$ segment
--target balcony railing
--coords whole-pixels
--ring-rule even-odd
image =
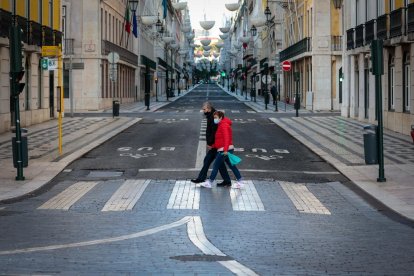
[[[0,37],[8,37],[9,35],[9,27],[11,26],[12,22],[12,14],[9,12],[2,9],[0,9]]]
[[[404,32],[405,14],[405,8],[400,8],[396,10],[393,10],[390,14],[390,35],[389,33],[390,38],[401,36]]]
[[[59,46],[57,45],[62,44],[62,32],[54,30],[53,32],[54,34],[54,45]]]
[[[375,38],[375,19],[373,19],[365,23],[365,45],[369,45]]]
[[[106,55],[113,51],[118,53],[120,57],[120,59],[133,65],[138,66],[138,56],[128,50],[113,43],[105,40],[103,40],[102,43],[102,55]]]
[[[307,37],[292,45],[284,50],[280,52],[280,61],[283,61],[312,50],[311,43],[311,38]]]
[[[21,16],[16,16],[18,28],[19,27],[21,28],[23,32],[22,33],[22,41],[26,43],[28,43],[28,23],[27,19]]]
[[[28,41],[28,44],[33,45],[42,46],[42,25],[34,21],[29,21]]]
[[[379,16],[377,19],[377,39],[384,39],[384,40],[388,38],[387,35],[387,26],[388,14],[386,14]]]
[[[354,29],[352,28],[353,29],[348,29],[347,32],[347,50],[350,50],[354,48]]]
[[[66,55],[73,55],[74,53],[74,39],[67,38],[69,39],[64,39],[64,42],[62,46],[63,50],[63,53]]]
[[[342,51],[342,36],[332,36],[331,39],[331,50],[334,51]]]
[[[408,5],[407,10],[407,33],[414,32],[414,3],[412,3]]]
[[[44,26],[42,26],[43,32],[43,38],[42,45],[47,46],[54,46],[54,41],[53,31],[50,27]]]
[[[361,24],[356,27],[355,28],[355,48],[356,48],[360,47],[364,45],[364,24]]]

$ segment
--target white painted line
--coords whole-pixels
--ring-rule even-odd
[[[0,255],[6,255],[22,253],[38,252],[43,251],[47,251],[59,249],[71,248],[103,244],[114,242],[122,241],[135,238],[142,237],[150,235],[166,230],[180,226],[185,224],[189,222],[192,218],[191,216],[187,216],[175,222],[146,230],[127,235],[124,235],[116,237],[103,239],[94,240],[81,242],[65,244],[58,245],[54,245],[39,247],[34,247],[30,248],[0,251]]]
[[[299,212],[304,213],[314,214],[331,215],[331,212],[317,199],[313,193],[309,191],[307,187],[303,184],[298,184],[286,182],[279,182],[279,183],[294,205]]]
[[[117,211],[132,210],[135,205],[142,195],[146,188],[150,182],[150,180],[126,180],[123,184],[112,196],[105,205],[101,211]]]
[[[211,243],[209,241],[204,233],[201,218],[198,216],[194,216],[187,224],[187,230],[189,238],[193,243],[197,247],[205,254],[210,255],[223,256],[227,256]],[[235,260],[228,261],[217,261],[229,270],[237,275],[243,275],[254,276],[258,275],[253,271]]]
[[[170,196],[169,201],[167,205],[167,209],[199,209],[200,195],[200,188],[196,186],[196,184],[189,181],[176,181],[172,192]]]
[[[49,200],[36,209],[52,209],[67,210],[88,192],[98,184],[98,182],[88,182],[78,182],[72,185],[68,188],[59,194]]]
[[[230,194],[232,206],[234,211],[265,211],[264,206],[258,194],[254,184],[251,180],[247,180],[249,181],[244,181],[244,185],[243,189],[230,189]]]
[[[203,166],[204,156],[205,158],[206,152],[206,145],[207,147],[206,141],[199,141],[198,147],[197,150],[197,155],[196,159],[195,168],[201,169]]]
[[[293,173],[306,174],[327,175],[337,175],[341,173],[337,172],[320,172],[300,171],[294,171],[274,170],[250,169],[239,169],[239,171],[244,172],[253,172],[274,173]],[[146,169],[139,169],[139,172],[180,172],[193,171],[197,171],[201,169],[199,168],[150,168]]]
[[[247,113],[258,113],[256,111],[248,110]]]

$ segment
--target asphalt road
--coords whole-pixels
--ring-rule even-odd
[[[138,123],[70,165],[42,192],[19,202],[0,206],[0,274],[126,275],[158,274],[171,275],[231,275],[236,272],[249,275],[414,275],[414,232],[411,227],[391,220],[346,187],[347,179],[271,122],[268,114],[255,112],[214,85],[204,85],[154,113],[127,114],[143,119]],[[233,123],[234,139],[238,154],[243,160],[239,167],[247,185],[242,191],[226,188],[202,189],[185,181],[197,176],[200,159],[196,158],[203,141],[203,115],[199,110],[205,100],[211,101],[217,109],[224,110]]]

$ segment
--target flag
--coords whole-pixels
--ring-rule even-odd
[[[133,14],[133,31],[132,29],[133,35],[137,38],[138,36],[138,31],[137,20],[135,12]]]
[[[167,15],[167,0],[163,0],[163,4],[162,2],[163,8],[163,18],[165,19]]]
[[[125,18],[124,16],[125,22],[125,31],[129,33],[131,32],[131,28],[130,13],[128,6],[127,5],[125,12]]]

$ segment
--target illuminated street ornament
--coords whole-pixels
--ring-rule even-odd
[[[205,30],[209,30],[214,27],[215,23],[215,21],[208,21],[204,20],[206,21],[201,21],[199,22],[201,27]]]
[[[158,17],[159,16],[141,16],[141,23],[145,25],[152,25],[157,23]]]
[[[200,40],[200,42],[203,46],[207,46],[210,45],[211,41],[210,39],[202,39],[204,40]]]
[[[239,38],[242,43],[248,43],[250,41],[250,37],[248,36],[244,36]]]
[[[181,30],[183,33],[187,33],[191,31],[191,26],[190,25],[186,25],[182,27]]]
[[[230,31],[230,27],[222,27],[218,29],[223,33],[228,33]]]
[[[235,11],[240,7],[239,3],[228,3],[230,4],[225,4],[225,6],[227,9],[227,10],[231,11]]]
[[[165,36],[162,38],[165,44],[166,42],[167,44],[173,42],[174,40],[174,38],[173,37]]]
[[[187,2],[180,2],[176,3],[172,3],[173,8],[176,10],[182,10],[186,8],[187,6]]]
[[[227,34],[223,34],[218,36],[223,40],[227,39],[229,35]]]
[[[215,46],[220,49],[221,48],[225,45],[224,44],[223,42],[218,42]]]
[[[221,55],[219,53],[215,53],[212,55],[216,58],[217,58]]]
[[[261,27],[265,25],[267,21],[265,15],[264,17],[264,13],[262,4],[262,0],[255,0],[256,2],[250,18],[250,27],[254,25],[257,29],[257,27]]]

